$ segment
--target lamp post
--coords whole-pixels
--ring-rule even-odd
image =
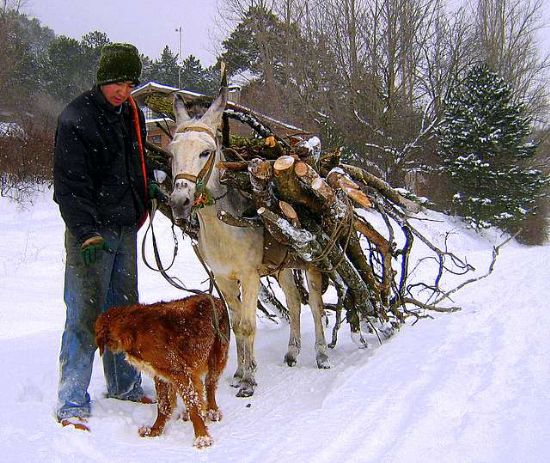
[[[178,89],[181,89],[181,70],[182,60],[181,55],[182,35],[182,28],[180,25],[179,27],[174,30],[179,33],[179,51],[178,56],[180,63],[178,66]]]

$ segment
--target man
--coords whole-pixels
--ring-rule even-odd
[[[131,44],[114,43],[103,46],[97,72],[97,82],[93,89],[84,93],[68,104],[59,117],[55,143],[54,164],[54,196],[66,226],[65,238],[66,260],[64,298],[67,310],[60,355],[60,379],[58,393],[57,417],[62,426],[71,425],[79,429],[90,430],[85,422],[91,411],[90,397],[87,391],[89,385],[96,346],[94,338],[94,323],[98,315],[110,307],[134,304],[138,302],[136,233],[146,214],[148,182],[141,143],[146,137],[143,114],[130,99],[131,90],[138,84],[142,66],[137,49]],[[144,394],[139,373],[125,361],[123,354],[114,355],[105,351],[103,362],[108,397],[146,403],[152,403]],[[158,191],[152,183],[149,194]]]

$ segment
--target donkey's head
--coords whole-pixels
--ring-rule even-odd
[[[178,224],[183,224],[189,219],[192,207],[204,199],[202,192],[209,180],[215,163],[216,153],[218,149],[217,136],[217,130],[221,124],[222,116],[227,100],[227,88],[223,87],[218,96],[200,119],[192,119],[187,112],[183,99],[178,94],[174,101],[174,110],[176,117],[176,133],[168,148],[172,155],[172,167],[173,189],[170,199],[170,203],[174,219]]]

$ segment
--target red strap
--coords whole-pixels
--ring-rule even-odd
[[[130,96],[128,99],[130,105],[132,109],[133,122],[138,144],[138,150],[140,155],[141,165],[144,182],[144,194],[145,204],[147,204],[148,196],[148,187],[147,172],[144,153],[142,137],[140,126],[140,121],[138,108],[136,104],[134,99]],[[147,216],[147,211],[141,219],[137,227],[141,227],[145,221]]]

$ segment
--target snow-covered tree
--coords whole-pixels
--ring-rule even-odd
[[[439,132],[440,148],[444,168],[450,176],[452,189],[455,193],[453,199],[454,211],[465,218],[474,228],[483,228],[493,225],[514,233],[528,215],[534,213],[535,205],[547,181],[540,171],[529,166],[529,160],[535,153],[537,145],[527,140],[530,134],[530,119],[523,115],[523,106],[512,101],[512,88],[485,66],[475,66],[448,99],[444,118]]]

